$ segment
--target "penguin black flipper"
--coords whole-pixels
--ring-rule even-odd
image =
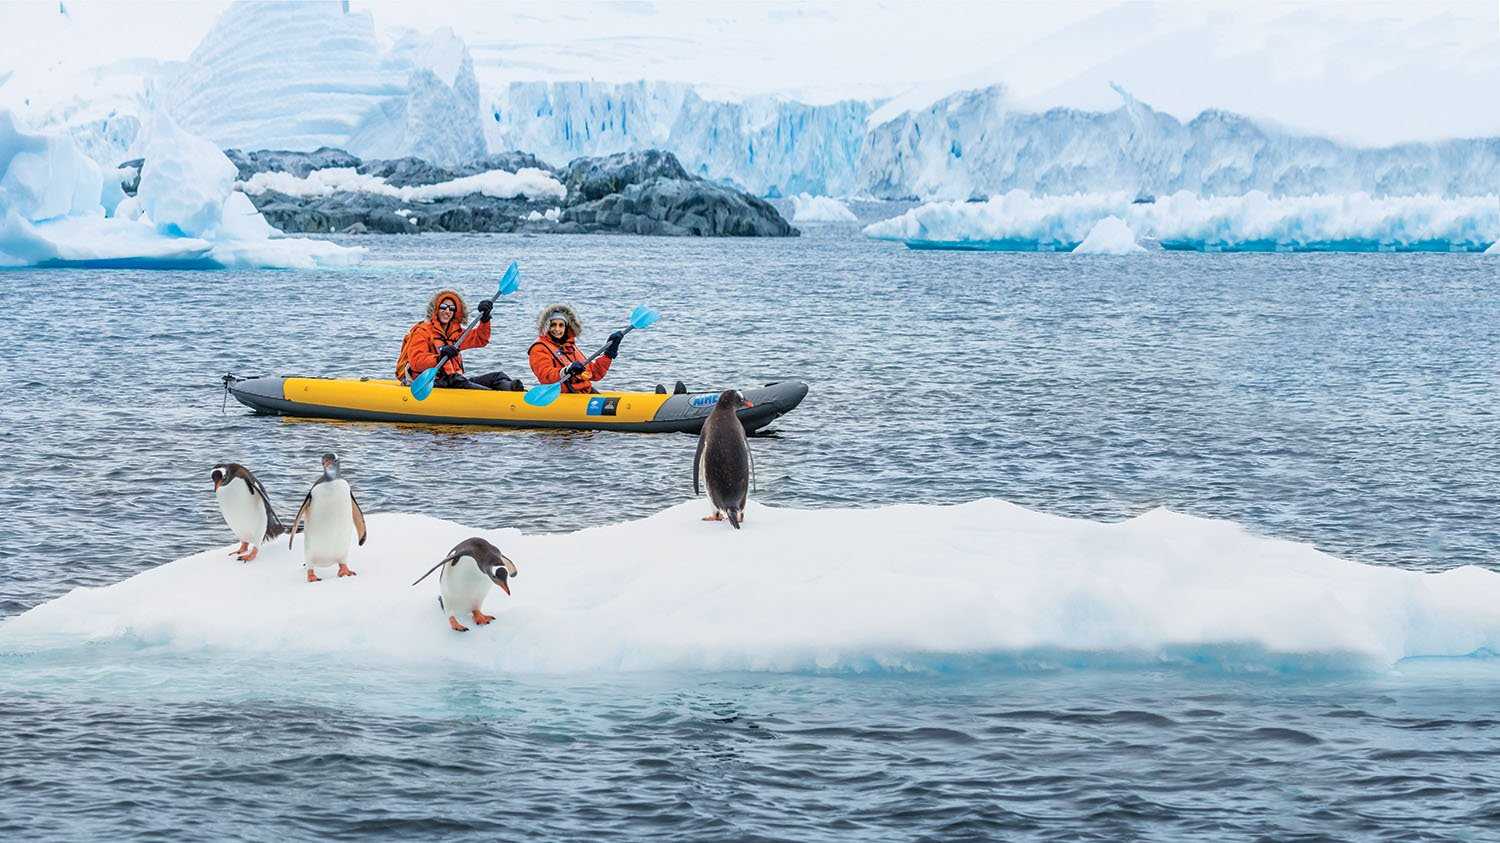
[[[362,546],[365,542],[367,537],[365,519],[361,509],[357,501],[351,493],[350,498],[351,499],[353,523],[357,531],[358,539],[358,545]]]
[[[700,477],[703,453],[705,448],[706,436],[700,432],[693,464],[693,486],[695,495],[702,494],[700,487]]]
[[[289,538],[288,547],[291,548],[296,534],[299,530],[302,522],[306,516],[312,501],[312,492],[309,490],[297,512],[294,518],[291,530],[289,532]]]
[[[449,555],[434,565],[420,577],[411,584],[414,586],[418,584],[432,573],[444,565],[456,562],[463,554],[456,551],[449,554]],[[441,606],[441,597],[438,598]]]
[[[262,541],[268,541],[288,531],[276,513],[270,501],[268,493],[262,483],[253,474],[246,470],[246,474],[250,482],[252,493],[259,495],[267,516],[267,528]]]

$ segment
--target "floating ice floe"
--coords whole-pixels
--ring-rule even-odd
[[[1326,196],[1272,197],[1257,190],[1238,197],[1202,197],[1182,191],[1157,201],[1138,202],[1126,193],[1043,196],[1013,191],[985,202],[941,202],[924,204],[897,217],[867,226],[864,233],[873,239],[899,240],[916,249],[968,249],[1014,251],[1075,249],[1094,226],[1110,215],[1119,218],[1138,235],[1158,239],[1164,249],[1210,251],[1481,251],[1500,239],[1500,196],[1450,197],[1427,196],[1375,197],[1362,193]]]
[[[165,116],[154,121],[136,197],[125,197],[111,171],[109,180],[69,137],[38,135],[21,131],[8,111],[0,111],[0,266],[75,265],[154,267],[238,267],[305,268],[354,263],[364,251],[317,240],[280,237],[243,193],[232,190],[236,169],[217,147],[182,131]]]
[[[794,205],[793,223],[814,223],[855,222],[857,218],[847,205],[838,199],[826,196],[815,196],[805,193],[791,197]]]
[[[1127,224],[1118,217],[1111,215],[1096,223],[1080,245],[1072,251],[1076,254],[1124,255],[1146,252],[1136,241],[1135,234]]]
[[[354,168],[326,168],[312,171],[302,178],[286,172],[258,172],[240,186],[244,192],[255,195],[273,191],[299,197],[324,196],[339,192],[369,193],[393,197],[405,202],[426,202],[475,194],[504,199],[523,197],[534,199],[548,198],[563,199],[567,190],[551,174],[536,168],[522,168],[514,173],[504,170],[492,170],[443,182],[427,185],[398,187],[388,184],[383,177],[361,174]]]
[[[1158,510],[1115,524],[1046,515],[992,499],[955,506],[900,505],[876,509],[795,510],[752,505],[742,532],[702,520],[704,503],[685,503],[639,520],[565,534],[523,534],[516,529],[478,530],[420,515],[371,514],[366,545],[353,548],[350,563],[360,576],[308,584],[300,571],[301,538],[268,546],[252,565],[232,561],[220,547],[161,565],[112,586],[79,589],[0,623],[0,653],[93,652],[123,657],[109,646],[170,652],[267,654],[291,660],[321,654],[368,664],[454,662],[488,671],[711,670],[944,670],[987,665],[1179,664],[1237,669],[1382,669],[1407,658],[1483,656],[1500,650],[1500,574],[1469,566],[1435,574],[1344,561],[1302,544],[1254,535],[1236,524]],[[475,535],[487,537],[520,566],[509,597],[493,589],[484,608],[498,620],[460,635],[447,628],[435,580],[410,584],[460,540]]]

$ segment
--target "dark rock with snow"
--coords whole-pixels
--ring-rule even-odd
[[[601,157],[579,158],[569,163],[558,176],[568,191],[567,205],[575,205],[600,199],[623,192],[627,187],[659,178],[682,180],[692,179],[673,154],[659,150],[649,150],[620,153]]]
[[[258,172],[287,172],[300,178],[315,170],[331,168],[357,168],[362,164],[359,158],[343,150],[329,147],[323,147],[311,152],[283,150],[268,150],[246,151],[230,148],[224,153],[238,169],[238,180],[245,181]]]
[[[798,236],[800,232],[794,228],[767,202],[751,195],[702,179],[659,177],[625,187],[622,191],[564,209],[559,228],[562,232],[616,232],[663,236],[725,236],[770,237]]]
[[[518,197],[507,199],[472,193],[465,196],[418,201],[372,192],[341,191],[326,195],[295,196],[273,190],[249,195],[252,202],[273,226],[287,233],[373,233],[468,232],[621,233],[670,236],[796,236],[800,234],[770,204],[735,187],[688,174],[674,155],[656,149],[574,160],[559,171],[526,152],[501,152],[447,169],[415,157],[364,161],[340,149],[322,148],[309,153],[282,150],[226,151],[242,182],[261,172],[284,172],[301,178],[320,168],[351,168],[398,188],[442,183],[493,170],[517,171],[530,167],[550,173],[567,188],[566,199]],[[127,194],[135,195],[142,160],[121,164],[135,174],[121,182]]]

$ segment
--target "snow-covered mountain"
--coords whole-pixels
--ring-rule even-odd
[[[184,68],[165,83],[157,100],[183,127],[224,147],[306,149],[331,145],[365,157],[417,156],[440,165],[452,165],[484,156],[485,149],[478,109],[479,93],[467,47],[451,30],[441,29],[426,37],[408,36],[388,52],[381,51],[370,12],[350,12],[343,3],[321,0],[314,2],[239,2],[228,8],[192,54]]]
[[[870,102],[844,101],[826,105],[810,105],[778,97],[758,97],[733,102],[704,99],[690,84],[641,81],[619,84],[600,82],[513,82],[494,92],[488,103],[486,133],[491,150],[521,149],[558,164],[579,157],[655,148],[671,151],[695,174],[716,179],[729,179],[759,194],[846,194],[860,189],[855,180],[864,140],[864,125],[874,106]]]

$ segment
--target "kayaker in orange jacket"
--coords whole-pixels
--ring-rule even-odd
[[[445,289],[437,292],[428,303],[425,320],[414,325],[407,333],[396,366],[397,379],[409,384],[419,373],[435,366],[441,366],[434,386],[446,388],[471,388],[505,390],[520,390],[524,388],[520,381],[511,379],[503,372],[492,372],[470,378],[465,375],[461,351],[487,346],[491,336],[490,322],[492,301],[487,299],[479,303],[479,322],[467,337],[459,338],[464,334],[467,309],[460,295],[455,290]]]
[[[547,384],[563,381],[563,391],[574,393],[596,393],[593,384],[605,376],[618,353],[623,332],[617,330],[608,337],[608,345],[600,357],[585,366],[586,355],[577,348],[576,341],[582,330],[582,323],[572,308],[565,304],[555,304],[542,309],[538,321],[539,336],[529,349],[530,366],[539,383]]]

